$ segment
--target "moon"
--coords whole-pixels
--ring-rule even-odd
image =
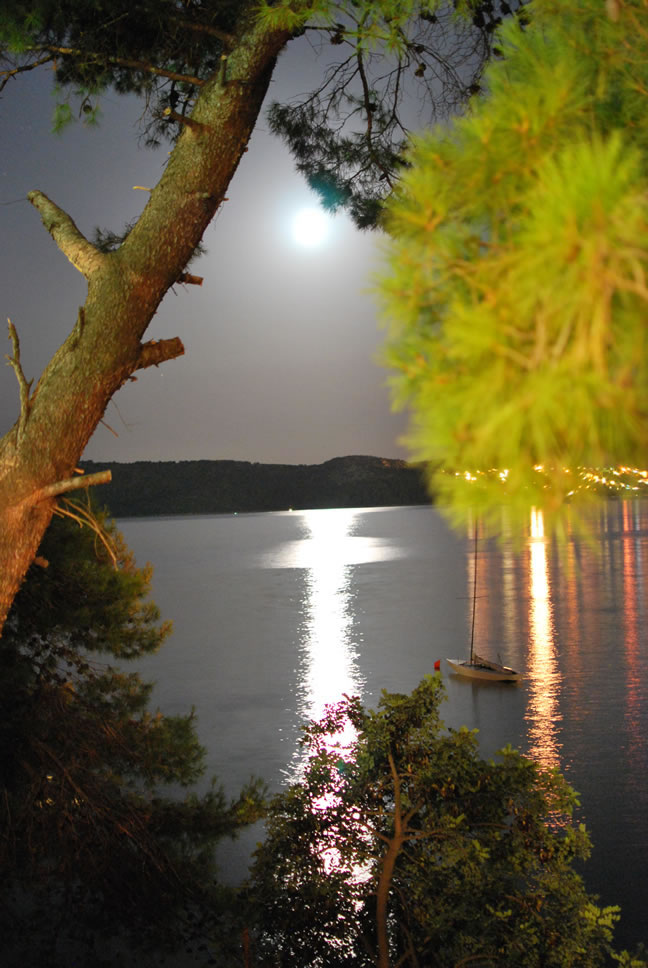
[[[296,243],[304,247],[313,248],[324,242],[329,232],[330,220],[324,211],[318,208],[301,208],[294,217],[292,224],[292,235]]]

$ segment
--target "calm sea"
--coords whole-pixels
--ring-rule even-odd
[[[200,738],[208,750],[208,768],[232,794],[252,774],[262,776],[274,790],[296,774],[300,724],[346,693],[360,694],[366,703],[374,706],[382,689],[407,692],[444,657],[464,656],[469,648],[474,567],[477,560],[476,649],[524,672],[522,684],[478,684],[453,676],[441,661],[447,696],[442,715],[448,725],[478,728],[483,753],[489,756],[508,742],[547,765],[558,767],[581,795],[580,817],[590,830],[595,849],[583,872],[588,886],[605,903],[620,903],[624,916],[616,939],[627,946],[648,937],[648,503],[607,501],[591,514],[592,545],[574,538],[560,553],[543,535],[542,516],[534,515],[521,547],[481,540],[475,560],[472,537],[452,534],[437,511],[428,507],[324,510],[280,513],[122,520],[119,524],[141,563],[154,563],[154,596],[175,632],[160,654],[139,664],[145,676],[156,680],[155,702],[167,713],[197,709]],[[230,878],[244,874],[246,853],[261,834],[258,830],[222,858]]]

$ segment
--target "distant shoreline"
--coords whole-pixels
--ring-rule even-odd
[[[83,461],[80,466],[87,473],[108,469],[112,471],[112,482],[98,489],[96,495],[98,502],[107,507],[113,517],[126,517],[294,510],[334,507],[370,507],[430,504],[421,467],[410,465],[404,460],[358,455],[335,458],[317,465],[265,464],[231,460],[106,462]]]

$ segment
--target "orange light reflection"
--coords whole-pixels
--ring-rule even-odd
[[[542,512],[533,508],[531,515],[531,531],[529,547],[529,620],[530,642],[528,661],[529,702],[525,718],[529,721],[530,756],[546,767],[560,767],[559,725],[561,718],[558,700],[562,680],[562,676],[558,668],[554,638],[553,610],[548,573],[547,551]]]
[[[637,537],[638,525],[636,502],[623,502],[623,567],[625,652],[627,693],[625,718],[629,739],[628,757],[635,769],[641,770],[645,761],[646,740],[642,722],[642,715],[645,699],[644,685],[641,674],[640,630],[641,624],[641,604],[639,600],[638,590],[643,587],[643,563],[641,542]]]

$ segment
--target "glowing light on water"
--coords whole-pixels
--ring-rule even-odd
[[[307,566],[305,614],[301,646],[302,662],[300,681],[302,714],[304,719],[319,720],[324,714],[327,706],[340,701],[344,695],[361,695],[364,682],[357,665],[358,654],[353,638],[351,564],[362,551],[354,541],[353,533],[357,512],[349,509],[329,509],[305,512],[304,519],[308,534],[300,550],[300,558]],[[325,749],[343,761],[348,758],[350,749],[356,738],[356,730],[347,718],[339,731],[326,739]],[[338,869],[341,863],[341,856],[332,836],[322,838],[318,852],[326,872]],[[313,811],[324,811],[335,806],[338,799],[334,782],[332,791],[313,802]],[[295,772],[296,778],[302,773],[312,752],[302,747]],[[349,872],[350,881],[361,880],[366,874],[359,868]],[[364,545],[365,555],[370,546]]]
[[[358,669],[358,644],[354,641],[353,618],[353,568],[364,563],[373,563],[401,557],[404,551],[390,541],[355,534],[361,515],[364,520],[370,512],[365,509],[349,509],[344,508],[291,512],[302,519],[304,533],[300,539],[283,544],[262,556],[261,565],[267,568],[295,568],[304,570],[302,620],[297,646],[299,661],[296,669],[299,713],[303,721],[322,719],[326,706],[339,702],[344,695],[362,695],[365,680]],[[291,771],[289,779],[295,779],[303,769],[304,756],[300,754],[296,768]],[[350,734],[338,737],[342,745],[349,742]]]
[[[361,694],[363,683],[357,665],[358,654],[352,639],[351,576],[345,546],[351,534],[356,513],[347,509],[308,512],[304,517],[310,536],[308,552],[311,561],[306,582],[307,594],[302,649],[303,663],[300,687],[302,692],[302,711],[304,718],[318,720],[323,716],[327,705],[340,701],[344,695]],[[343,730],[332,739],[331,746],[340,748],[340,756],[355,738],[355,732],[348,721]]]
[[[641,671],[641,630],[645,623],[645,606],[643,598],[637,591],[645,586],[644,563],[644,548],[638,533],[638,520],[631,517],[631,507],[626,504],[623,508],[622,566],[624,603],[623,616],[625,635],[625,657],[627,690],[625,724],[628,736],[628,757],[636,770],[643,770],[648,746],[642,715],[645,708],[647,691],[644,678]]]
[[[531,509],[530,549],[529,614],[530,644],[528,658],[529,701],[526,715],[529,725],[530,755],[547,767],[556,767],[560,766],[558,731],[561,716],[559,710],[559,697],[562,678],[558,668],[554,638],[553,610],[548,575],[547,551],[542,510]]]

